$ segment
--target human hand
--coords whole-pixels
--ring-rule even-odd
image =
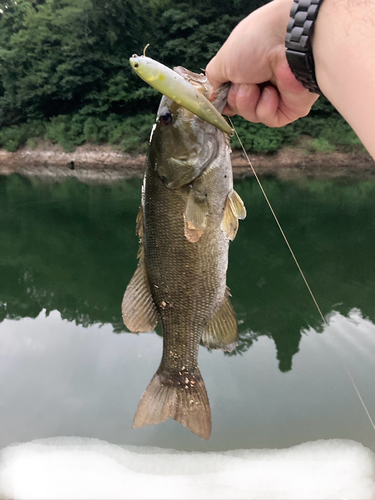
[[[215,90],[226,82],[231,81],[232,85],[228,95],[228,103],[223,113],[229,115],[239,114],[249,121],[256,123],[260,122],[271,127],[280,127],[292,122],[308,114],[318,95],[310,92],[295,78],[289,67],[285,53],[285,41],[286,29],[290,16],[291,0],[274,0],[254,12],[238,24],[217,54],[209,63],[206,69],[208,78]]]

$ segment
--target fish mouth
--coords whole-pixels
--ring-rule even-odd
[[[202,73],[198,74],[190,71],[180,66],[172,69],[176,72],[192,85],[209,100],[221,114],[227,102],[227,98],[229,90],[231,85],[230,82],[225,83],[219,88],[214,91],[212,86],[209,81],[206,75]]]
[[[181,76],[198,90],[202,94],[209,99],[213,91],[211,84],[210,84],[206,75],[202,73],[198,74],[191,71],[183,67],[179,66],[172,69]]]

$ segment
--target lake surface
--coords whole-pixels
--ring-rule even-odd
[[[236,188],[246,204],[248,214],[230,248],[228,283],[239,322],[240,339],[238,349],[230,356],[200,348],[199,362],[210,400],[213,417],[212,438],[206,443],[173,421],[133,431],[132,420],[142,393],[159,365],[162,346],[161,332],[136,335],[127,332],[122,323],[120,307],[123,293],[135,269],[138,243],[135,233],[135,222],[140,200],[141,181],[128,181],[111,185],[86,185],[71,179],[57,184],[10,176],[0,178],[0,448],[13,442],[53,436],[80,436],[93,437],[120,444],[151,445],[184,450],[221,450],[241,448],[279,448],[317,439],[340,438],[357,440],[375,451],[375,433],[350,380],[349,371],[373,419],[375,414],[375,182],[363,181],[358,182],[301,180],[297,182],[263,179],[263,184],[328,323],[324,326],[257,185],[253,179],[236,184]]]

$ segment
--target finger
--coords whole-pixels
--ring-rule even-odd
[[[267,86],[262,93],[256,111],[257,119],[269,127],[282,127],[308,114],[312,105],[319,96],[310,92],[299,82],[295,78],[287,64],[280,66],[276,73],[276,77],[275,81],[277,88],[271,86]]]
[[[272,86],[268,86],[263,89],[260,98],[256,107],[255,114],[258,120],[262,123],[270,127],[276,127],[280,126],[280,115],[279,117],[280,109],[279,111],[280,96],[276,88]]]
[[[260,90],[257,84],[241,84],[239,85],[232,85],[228,95],[228,106],[230,107],[230,111],[234,114],[238,114],[242,116],[247,120],[255,123],[260,122],[256,115],[256,109],[260,95]]]
[[[279,112],[279,118],[282,122],[289,123],[308,114],[312,106],[319,96],[316,94],[310,92],[298,81],[296,79],[287,64],[280,66],[276,73],[277,84],[280,95]]]

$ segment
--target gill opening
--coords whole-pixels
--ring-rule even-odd
[[[324,324],[328,327],[330,327],[324,315],[306,278],[287,238],[284,232],[265,191],[247,153],[230,117],[228,117],[230,123],[249,165],[265,199],[275,221],[288,248],[301,276],[314,303],[319,314]],[[375,424],[363,399],[350,371],[340,351],[340,348],[333,334],[331,335],[337,352],[346,371],[356,393],[369,420],[374,431],[375,431]]]

